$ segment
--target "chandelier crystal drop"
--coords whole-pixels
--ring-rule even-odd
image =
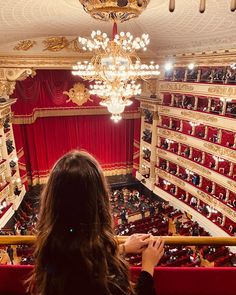
[[[136,80],[145,80],[156,76],[160,74],[159,70],[159,66],[152,61],[148,64],[142,63],[136,51],[139,50],[147,50],[147,45],[150,43],[149,34],[142,34],[142,36],[134,38],[130,32],[125,33],[123,32],[117,33],[117,24],[114,22],[112,36],[114,36],[110,40],[106,33],[103,33],[99,30],[91,32],[91,39],[80,37],[78,39],[81,46],[84,51],[94,52],[94,54],[90,61],[78,62],[73,68],[72,74],[77,75],[90,82],[95,81],[93,85],[90,86],[90,94],[99,96],[103,101],[101,104],[107,107],[108,111],[112,114],[112,119],[117,121],[121,118],[121,114],[126,106],[130,105],[130,98],[141,94],[141,88],[140,84],[136,84]]]

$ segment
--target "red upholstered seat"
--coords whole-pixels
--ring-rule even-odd
[[[163,268],[156,268],[154,275],[156,289],[158,295],[231,295],[235,295],[235,286],[236,268],[228,267],[230,268],[200,268],[202,267],[194,268],[185,267],[177,268],[179,267],[172,268],[167,267]],[[21,295],[26,294],[23,285],[23,281],[28,277],[31,270],[32,270],[32,266],[12,266],[8,265],[6,266],[0,266],[0,294],[5,295]],[[133,281],[137,278],[141,268],[139,267],[131,267],[131,276]]]

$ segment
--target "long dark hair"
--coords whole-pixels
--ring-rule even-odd
[[[29,289],[31,294],[50,295],[63,295],[76,294],[88,294],[92,292],[96,294],[112,294],[115,289],[121,294],[132,294],[132,289],[129,282],[127,266],[118,254],[118,246],[113,233],[107,184],[100,166],[92,156],[82,151],[73,151],[60,158],[52,170],[47,184],[41,196],[41,204],[37,239],[35,247],[35,265],[34,272],[31,278]]]

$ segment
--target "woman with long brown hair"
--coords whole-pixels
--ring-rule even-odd
[[[41,204],[37,239],[35,247],[35,266],[30,285],[30,294],[51,295],[94,294],[114,295],[134,294],[155,294],[152,278],[154,267],[159,261],[163,253],[163,242],[154,240],[147,235],[133,235],[120,250],[114,237],[107,185],[101,167],[93,157],[86,152],[74,151],[65,155],[57,162],[52,170],[47,184],[41,196]],[[134,291],[129,280],[128,267],[120,255],[120,252],[142,252],[142,273]]]

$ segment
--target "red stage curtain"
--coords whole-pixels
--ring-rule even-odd
[[[37,183],[41,177],[40,182],[45,182],[50,170],[57,159],[65,153],[73,149],[85,149],[94,155],[101,163],[108,175],[128,173],[132,172],[134,131],[140,133],[139,118],[134,124],[134,119],[124,119],[117,124],[110,120],[110,115],[89,115],[75,116],[74,110],[83,109],[87,112],[95,111],[95,114],[98,109],[105,108],[100,106],[98,97],[91,97],[93,101],[88,101],[83,106],[78,106],[72,102],[66,103],[68,97],[63,94],[63,91],[68,91],[77,82],[84,83],[87,88],[89,88],[89,84],[78,77],[74,77],[69,70],[38,70],[35,78],[28,78],[23,81],[17,81],[15,91],[12,97],[18,97],[17,101],[13,106],[14,117],[20,125],[14,125],[15,138],[22,178],[26,176],[26,171],[30,183]],[[127,107],[125,111],[129,113],[136,112],[139,102],[135,100],[131,107]],[[139,138],[136,133],[135,138],[139,143]]]
[[[37,119],[35,124],[21,125],[19,135],[19,128],[15,129],[16,139],[21,137],[26,160],[26,165],[28,177],[34,184],[38,178],[43,178],[47,176],[55,161],[65,153],[74,149],[85,149],[94,155],[100,162],[103,168],[108,171],[113,170],[113,174],[117,170],[124,169],[123,173],[128,172],[132,165],[133,147],[134,125],[133,120],[123,120],[117,124],[113,123],[108,116],[79,116],[75,117],[65,117],[43,118]]]

